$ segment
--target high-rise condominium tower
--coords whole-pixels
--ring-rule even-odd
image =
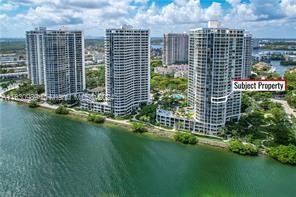
[[[167,33],[169,34],[164,34],[163,42],[163,61],[164,65],[168,65],[186,63],[187,65],[188,59],[188,36],[187,34]]]
[[[221,127],[225,125],[226,121],[237,120],[240,118],[241,97],[241,92],[232,92],[231,83],[233,79],[240,79],[245,77],[249,69],[250,63],[246,63],[246,59],[251,56],[251,50],[247,45],[250,43],[251,39],[250,35],[245,34],[245,30],[220,28],[218,24],[214,23],[214,26],[207,28],[198,28],[190,31],[189,40],[189,81],[188,94],[189,104],[194,108],[194,118],[200,125],[200,130],[208,131],[211,134],[216,134]]]
[[[137,109],[140,104],[146,104],[149,102],[150,84],[150,43],[149,30],[135,29],[129,26],[123,26],[122,28],[116,29],[106,29],[105,46],[105,52],[106,82],[106,100],[113,114],[118,116],[128,114]]]
[[[34,31],[30,31],[26,32],[26,43],[27,61],[29,78],[30,78],[33,85],[39,85],[44,84],[44,45],[44,37],[46,33],[46,29],[41,27],[40,28],[36,28]]]
[[[248,33],[246,33],[244,37],[244,71],[242,79],[243,78],[249,78],[251,74],[252,57],[252,53],[253,45],[252,35]]]
[[[43,84],[44,82],[46,96],[50,99],[66,99],[73,95],[74,96],[83,92],[85,88],[84,52],[84,39],[82,31],[54,30],[47,30],[44,28],[40,28],[33,31],[26,32],[27,44],[27,52],[28,60],[29,76],[33,84]]]

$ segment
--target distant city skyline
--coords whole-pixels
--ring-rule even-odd
[[[279,1],[271,0],[119,0],[115,1],[101,0],[0,0],[0,38],[25,38],[25,32],[39,26],[45,26],[52,29],[56,29],[60,27],[65,26],[72,30],[80,30],[84,31],[85,37],[90,38],[104,36],[105,29],[117,27],[123,24],[133,25],[136,28],[141,28],[150,29],[152,37],[162,37],[163,33],[178,33],[189,32],[190,29],[198,27],[206,27],[207,20],[219,20],[225,27],[246,29],[256,38],[296,38],[296,0],[283,0]]]

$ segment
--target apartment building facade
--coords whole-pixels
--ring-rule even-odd
[[[135,29],[130,26],[123,26],[122,28],[112,29],[107,29],[105,39],[105,81],[106,87],[105,102],[95,102],[92,100],[86,98],[82,100],[82,109],[105,113],[110,113],[116,116],[122,116],[130,114],[138,109],[141,104],[148,104],[150,101],[150,41],[149,30],[141,29]]]
[[[106,29],[105,46],[105,59],[106,77],[105,81],[106,87],[106,102],[110,105],[112,114],[117,115],[124,115],[129,114],[136,110],[142,104],[146,104],[149,102],[150,86],[150,41],[149,30],[139,29],[134,29],[130,26],[123,26],[122,28],[116,29]]]
[[[30,80],[33,85],[40,85],[44,84],[44,39],[46,32],[46,28],[42,27],[39,27],[34,30],[26,32],[26,54],[27,58],[28,74]]]
[[[38,84],[36,85],[44,84],[46,97],[49,99],[57,99],[61,100],[68,99],[72,96],[76,96],[82,93],[85,88],[85,78],[84,55],[84,37],[82,31],[56,30],[47,30],[44,28],[40,28],[33,31],[27,31],[27,45],[28,63],[29,77],[33,84]]]
[[[213,23],[207,28],[199,28],[191,30],[189,34],[189,47],[188,70],[188,103],[193,112],[193,119],[186,119],[178,117],[172,113],[159,109],[156,116],[159,123],[167,126],[174,127],[178,126],[179,128],[189,130],[193,132],[200,132],[212,135],[217,135],[221,127],[225,126],[227,121],[236,121],[240,119],[240,113],[242,92],[232,92],[232,80],[246,78],[250,69],[251,64],[247,61],[251,54],[251,50],[250,46],[251,38],[249,34],[246,34],[244,30],[236,29],[221,28],[218,23]]]
[[[252,35],[248,33],[245,33],[244,38],[244,60],[243,64],[244,66],[243,70],[244,70],[243,76],[242,78],[248,79],[251,75],[252,56],[253,42]]]
[[[187,64],[188,60],[188,34],[182,33],[167,33],[169,34],[164,34],[163,39],[163,63],[164,65],[181,64]]]

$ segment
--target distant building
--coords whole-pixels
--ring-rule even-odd
[[[165,67],[163,66],[159,67],[155,67],[154,69],[154,73],[160,74],[163,75],[168,75],[176,77],[174,78],[181,77],[188,77],[188,65],[186,64],[179,64],[177,65],[170,65]]]
[[[28,74],[28,72],[19,72],[15,73],[10,73],[0,74],[0,79],[14,79],[27,78]]]
[[[105,113],[111,113],[116,116],[120,116],[130,114],[134,111],[136,111],[140,105],[149,103],[150,99],[149,97],[150,93],[150,43],[149,30],[139,29],[134,29],[129,26],[123,26],[122,28],[116,29],[106,29],[105,46],[105,65],[106,75],[105,73],[106,95],[105,102],[96,102],[86,96],[84,100],[83,98],[80,106],[84,109]]]
[[[187,64],[188,60],[188,35],[183,33],[182,34],[172,33],[167,33],[169,34],[164,34],[163,43],[163,63],[164,65],[181,64]]]
[[[253,39],[252,41],[252,45],[253,49],[258,49],[260,46],[260,40],[258,39]]]
[[[296,62],[296,55],[284,55],[284,58],[286,62]]]
[[[14,53],[9,53],[11,54],[0,54],[0,65],[7,65],[12,64],[25,63],[21,60],[20,60],[18,56]]]
[[[28,70],[32,84],[44,84],[46,97],[49,99],[67,99],[71,96],[75,96],[82,93],[85,88],[85,79],[84,56],[84,37],[82,31],[56,30],[47,30],[44,28],[40,28],[33,31],[26,32],[27,42]]]

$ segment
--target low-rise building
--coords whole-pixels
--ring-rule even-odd
[[[190,131],[194,133],[201,133],[205,134],[216,135],[218,134],[218,129],[220,128],[216,128],[216,130],[211,132],[207,129],[205,129],[211,126],[209,125],[208,124],[205,128],[205,124],[197,121],[196,120],[192,118],[188,118],[177,115],[174,112],[162,109],[157,109],[156,114],[156,122],[163,126],[173,128],[177,130],[186,130]]]
[[[100,113],[107,114],[111,113],[111,107],[107,102],[103,102],[97,101],[97,97],[94,96],[94,94],[83,94],[81,97],[80,102],[81,106],[79,107],[83,110],[91,111]]]
[[[187,79],[188,73],[188,65],[186,64],[182,64],[180,65],[172,65],[164,67],[155,67],[154,69],[154,73],[160,74],[163,75],[171,75],[175,77],[175,78],[180,77],[186,77]]]
[[[296,55],[284,55],[284,57],[285,61],[290,62],[296,62]]]

